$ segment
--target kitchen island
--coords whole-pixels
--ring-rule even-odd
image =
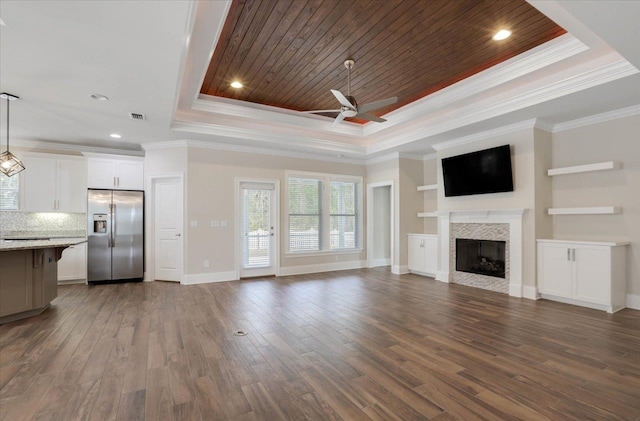
[[[54,238],[50,239],[0,240],[0,324],[33,316],[39,314],[48,308],[52,300],[57,297],[57,262],[61,259],[62,251],[67,247],[85,242],[84,238]]]

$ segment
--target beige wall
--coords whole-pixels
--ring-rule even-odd
[[[358,176],[365,177],[365,166],[267,155],[215,150],[189,147],[188,154],[187,212],[186,218],[188,230],[186,274],[194,274],[216,272],[227,272],[235,270],[235,252],[236,248],[235,227],[236,212],[235,205],[235,178],[275,179],[280,181],[280,267],[287,267],[364,260],[366,252],[300,257],[285,256],[285,220],[286,216],[285,189],[285,170],[303,171]],[[211,228],[211,220],[227,221],[227,227]],[[206,269],[202,263],[209,259],[210,267]],[[198,227],[191,227],[191,221],[197,221]],[[363,249],[366,241],[363,235]]]
[[[640,295],[640,116],[634,116],[560,132],[553,134],[553,167],[561,167],[609,161],[620,161],[624,167],[620,170],[566,175],[553,177],[553,207],[622,206],[623,212],[619,215],[577,215],[555,216],[553,220],[554,237],[559,238],[593,240],[625,239],[633,242],[628,248],[628,293]]]
[[[428,185],[437,184],[437,170],[438,172],[437,159],[433,157],[424,161],[424,176],[423,185]],[[423,212],[434,212],[438,210],[438,195],[437,191],[432,190],[430,191],[426,191],[422,193],[424,202]],[[437,218],[423,218],[423,232],[429,234],[437,234]]]

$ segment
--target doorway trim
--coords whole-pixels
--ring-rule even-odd
[[[274,260],[273,265],[275,277],[280,275],[280,228],[281,224],[280,205],[280,179],[271,179],[235,177],[235,212],[234,235],[235,265],[235,279],[239,280],[241,275],[242,263],[242,245],[240,241],[241,227],[241,214],[242,207],[241,200],[242,200],[240,192],[242,183],[255,183],[274,184],[274,200],[275,223],[274,232]]]
[[[373,255],[374,225],[373,221],[374,215],[373,193],[375,188],[384,187],[390,187],[390,267],[393,268],[395,263],[394,253],[395,251],[395,216],[394,183],[392,179],[388,181],[385,181],[367,184],[367,268],[375,267]]]
[[[149,196],[145,200],[145,205],[146,213],[145,217],[148,222],[145,226],[145,274],[144,281],[150,282],[155,281],[155,260],[156,256],[155,243],[155,195],[156,185],[158,181],[169,179],[178,179],[182,189],[182,209],[183,213],[181,242],[182,240],[181,272],[179,275],[179,280],[180,284],[184,284],[185,276],[186,248],[188,232],[185,228],[186,210],[184,172],[171,172],[151,175],[147,177],[147,185],[144,194]]]

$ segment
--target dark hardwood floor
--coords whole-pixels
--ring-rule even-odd
[[[616,419],[637,420],[640,416],[640,311],[626,310],[613,314],[552,302],[515,299],[505,295],[457,285],[450,285],[413,275],[394,276],[383,268],[189,286],[161,282],[96,286],[63,286],[52,307],[40,316],[0,326],[0,418],[5,419],[90,420],[181,419],[223,420],[433,419],[441,420],[505,419]],[[235,330],[246,330],[248,336],[233,336]]]

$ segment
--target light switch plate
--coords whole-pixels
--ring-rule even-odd
[[[192,227],[196,227],[198,226],[198,222],[197,220],[194,220],[190,221],[190,226]]]
[[[227,227],[228,225],[227,221],[226,220],[222,220],[221,222],[220,220],[220,226],[223,227]]]
[[[216,220],[212,220],[211,223],[211,227],[220,227],[220,221]]]

